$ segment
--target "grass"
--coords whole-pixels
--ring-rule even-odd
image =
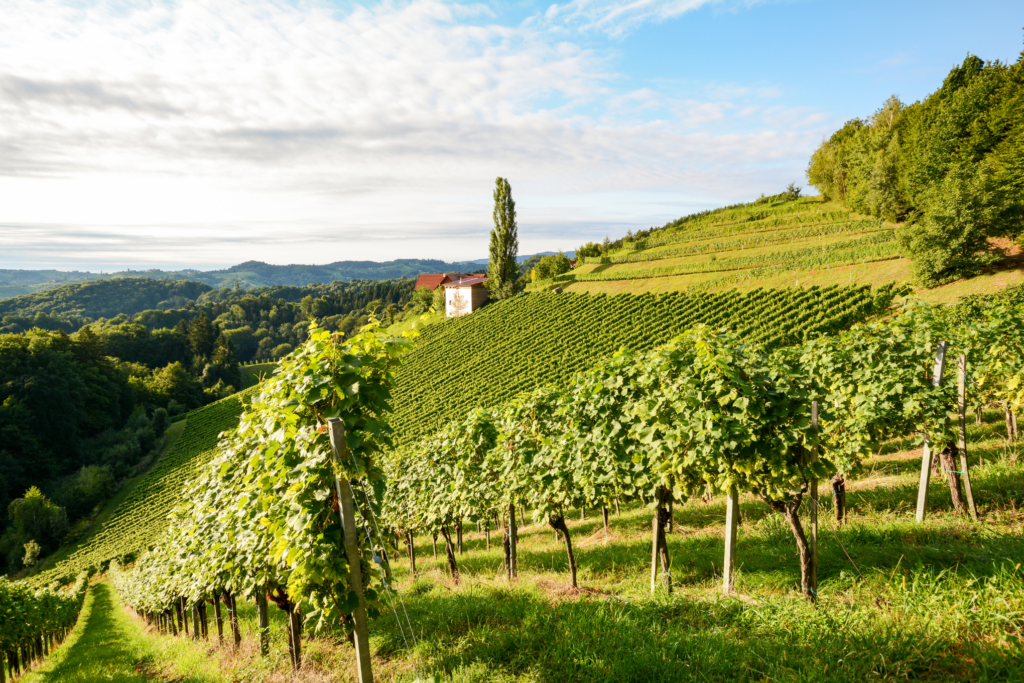
[[[845,208],[833,202],[825,202],[819,197],[806,197],[794,203],[779,202],[768,205],[751,204],[726,211],[716,217],[714,226],[726,232],[710,238],[697,229],[693,232],[694,239],[630,252],[636,254],[646,254],[654,260],[620,264],[582,264],[575,272],[581,275],[592,273],[618,274],[626,278],[651,268],[707,262],[714,256],[716,261],[777,253],[852,239],[854,235],[830,235],[770,244],[743,249],[708,251],[698,255],[672,256],[672,250],[685,245],[726,245],[729,240],[766,232],[781,235],[819,221],[826,212],[846,212]],[[752,273],[748,279],[741,278],[743,270],[604,281],[578,282],[561,285],[565,291],[594,294],[643,293],[660,293],[681,291],[696,287],[720,291],[734,288],[744,291],[760,287],[777,288],[796,286],[865,285],[876,287],[890,283],[912,283],[913,277],[910,260],[895,259],[857,265],[846,265],[829,268],[796,268],[766,275]],[[1024,262],[1017,248],[1004,241],[996,245],[1008,250],[1010,258],[999,270],[932,289],[915,288],[915,297],[931,303],[951,304],[966,294],[987,294],[1024,282]],[[549,290],[557,285],[549,281],[530,285],[529,290]],[[686,227],[656,234],[655,238],[669,234],[687,235]],[[746,221],[767,211],[772,217],[755,221]],[[868,217],[850,213],[849,221],[855,222]],[[886,223],[883,227],[891,230],[899,225]]]
[[[278,365],[272,361],[246,366],[241,366],[240,370],[242,378],[242,385],[238,390],[243,390],[248,389],[258,384],[273,373],[274,368]]]
[[[751,497],[742,498],[736,595],[723,596],[720,590],[725,500],[692,501],[676,506],[669,542],[675,590],[649,593],[650,511],[624,508],[606,533],[596,510],[583,521],[575,510],[569,523],[578,555],[580,590],[568,587],[565,552],[549,528],[525,522],[519,542],[520,579],[511,585],[502,575],[499,535],[493,531],[490,551],[483,535],[468,527],[459,566],[463,579],[457,586],[447,577],[441,557],[433,559],[429,536],[417,538],[418,576],[410,576],[405,555],[394,560],[397,584],[416,637],[400,631],[391,611],[370,622],[376,680],[404,682],[435,676],[441,681],[523,683],[690,681],[1024,681],[1024,474],[1023,445],[1006,443],[999,414],[991,413],[987,424],[969,427],[969,450],[980,524],[952,512],[948,486],[934,476],[929,494],[930,514],[924,525],[913,522],[921,451],[909,439],[890,442],[848,486],[849,520],[841,527],[834,524],[828,485],[823,484],[818,605],[812,607],[799,596],[796,545],[782,518]],[[340,634],[324,634],[306,641],[304,669],[297,675],[289,673],[282,612],[271,607],[271,656],[264,660],[254,653],[254,606],[242,603],[243,652],[207,650],[224,681],[351,680],[355,657]],[[150,664],[157,669],[171,665],[174,637],[150,634],[165,649]]]
[[[78,622],[66,641],[37,669],[20,679],[22,683],[93,683],[97,681],[113,681],[117,683],[135,683],[160,678],[185,683],[205,683],[223,680],[215,658],[211,658],[206,645],[182,639],[163,638],[148,632],[118,604],[112,588],[104,581],[93,586],[88,593]]]

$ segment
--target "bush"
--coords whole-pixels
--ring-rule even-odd
[[[561,250],[555,255],[548,255],[543,257],[533,269],[532,278],[534,282],[542,280],[546,280],[567,272],[571,269],[571,263]]]
[[[153,412],[152,427],[157,437],[163,436],[169,424],[168,414],[168,410],[162,408],[158,408]]]

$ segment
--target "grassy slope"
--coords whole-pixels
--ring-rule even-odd
[[[253,393],[250,389],[189,413],[181,434],[169,447],[167,452],[140,481],[115,502],[107,520],[93,534],[59,557],[54,565],[45,564],[42,571],[27,579],[35,585],[72,577],[78,572],[91,566],[99,568],[111,559],[143,551],[166,525],[166,517],[178,499],[182,488],[202,464],[209,461],[213,456],[219,433],[236,427],[244,403]]]
[[[718,291],[734,288],[745,291],[759,287],[776,288],[796,286],[867,285],[874,287],[890,283],[911,283],[911,265],[908,259],[884,260],[864,264],[785,268],[744,279],[742,271],[684,274],[659,277],[629,277],[648,268],[701,262],[710,263],[712,254],[718,260],[769,254],[785,255],[788,251],[853,239],[856,235],[825,235],[821,238],[807,237],[782,244],[772,244],[744,249],[704,249],[702,254],[680,257],[661,253],[684,246],[703,247],[746,236],[780,234],[807,227],[810,223],[807,217],[819,212],[843,210],[838,204],[822,201],[820,197],[809,197],[796,203],[752,204],[725,212],[714,221],[702,227],[729,231],[729,235],[711,238],[696,233],[694,239],[632,252],[658,260],[616,264],[585,264],[572,271],[581,275],[600,273],[607,275],[621,274],[622,279],[578,282],[562,286],[567,291],[597,294],[676,292],[696,287]],[[914,297],[934,303],[952,303],[965,294],[990,293],[1024,281],[1024,268],[1017,262],[1008,264],[998,271],[930,290],[916,289]],[[771,211],[780,211],[779,218],[770,225],[763,221],[747,222],[743,218],[763,211],[767,205]],[[549,281],[532,285],[529,289],[544,290],[557,285]],[[676,234],[685,238],[686,228],[678,228],[654,235]],[[866,217],[850,213],[850,220],[855,221]]]
[[[255,386],[266,377],[272,373],[277,364],[276,362],[267,362],[240,367],[242,378],[242,390],[251,388]]]
[[[97,681],[114,681],[118,683],[144,682],[156,677],[174,676],[172,680],[182,683],[203,683],[223,680],[215,663],[210,660],[204,646],[184,640],[163,639],[144,631],[139,623],[121,608],[111,586],[104,582],[93,586],[87,596],[78,622],[66,641],[40,666],[20,680],[24,683],[93,683]]]
[[[568,589],[565,551],[549,529],[526,521],[519,538],[520,579],[511,586],[502,575],[499,534],[493,531],[490,551],[483,534],[467,528],[464,554],[457,556],[463,583],[453,585],[440,558],[432,558],[430,537],[417,538],[418,576],[412,579],[404,555],[395,556],[397,583],[418,643],[408,647],[390,611],[370,623],[376,681],[410,682],[429,673],[457,683],[519,683],[695,681],[859,681],[864,680],[1007,681],[1024,679],[1024,535],[1024,446],[1005,444],[1000,416],[990,412],[988,425],[969,426],[969,452],[982,522],[975,524],[951,512],[947,485],[933,477],[928,521],[920,526],[913,520],[920,452],[908,441],[892,443],[848,485],[849,521],[838,528],[831,519],[831,496],[822,494],[820,600],[816,609],[803,602],[796,588],[799,575],[795,545],[783,519],[749,496],[742,499],[736,597],[720,595],[724,516],[724,500],[692,501],[676,506],[669,545],[676,585],[672,594],[649,592],[650,512],[634,508],[613,516],[607,535],[596,510],[570,521],[580,572],[580,591]],[[355,662],[340,634],[324,634],[306,641],[303,674],[289,674],[282,612],[271,608],[271,657],[261,661],[254,652],[255,614],[252,604],[239,604],[244,644],[239,655],[211,651],[223,681],[348,680]],[[174,668],[180,640],[152,634],[161,652],[151,668],[191,676],[188,667]]]
[[[33,574],[46,571],[65,560],[69,556],[75,553],[86,544],[90,543],[92,538],[101,530],[113,514],[127,498],[140,482],[144,480],[152,469],[152,465],[149,469],[128,480],[119,492],[103,506],[96,518],[92,521],[86,534],[80,539],[73,543],[63,547],[45,558],[33,569]],[[165,433],[164,440],[153,466],[160,462],[184,431],[186,423],[185,419],[170,425]]]

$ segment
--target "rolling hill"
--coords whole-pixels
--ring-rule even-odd
[[[559,287],[569,292],[606,293],[700,292],[801,286],[862,285],[877,287],[891,283],[912,285],[911,261],[904,255],[895,237],[900,225],[853,212],[844,205],[818,196],[791,198],[784,193],[752,202],[684,217],[658,228],[615,241],[602,253],[584,256],[575,270],[547,281],[532,284],[529,289],[543,291]],[[1024,274],[1012,248],[1011,257],[980,275],[929,290],[916,289],[915,295],[923,300],[951,304],[964,294],[988,293],[1024,281]]]
[[[0,269],[0,300],[70,284],[125,278],[143,278],[159,280],[184,280],[202,283],[216,289],[237,285],[243,288],[282,286],[304,287],[310,284],[364,279],[369,280],[382,280],[406,277],[414,278],[421,273],[471,271],[479,268],[479,263],[453,263],[432,259],[400,259],[386,262],[364,261],[341,261],[323,265],[274,265],[256,261],[250,261],[223,269],[206,271],[191,269],[168,271],[158,269],[121,271],[114,273],[97,273],[78,271]]]

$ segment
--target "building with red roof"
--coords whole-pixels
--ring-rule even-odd
[[[474,274],[460,277],[442,285],[445,290],[445,317],[458,317],[471,313],[488,301],[489,294],[485,284],[487,277],[483,274]]]

